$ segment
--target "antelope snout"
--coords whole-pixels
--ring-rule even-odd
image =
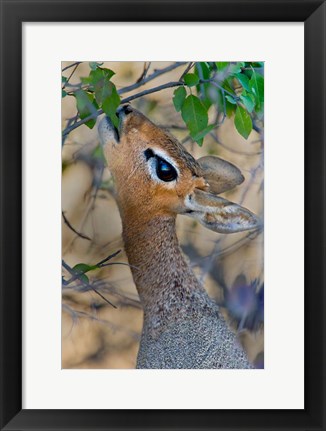
[[[124,115],[127,115],[133,112],[133,110],[131,106],[127,104],[125,105],[123,105],[118,108],[117,111],[116,111],[119,118]]]
[[[131,113],[134,112],[130,105],[123,105],[118,108],[116,112],[119,119],[119,127],[117,128],[113,125],[112,121],[106,116],[103,117],[99,124],[98,130],[100,138],[102,145],[105,145],[110,142],[113,144],[118,144],[120,140],[121,129],[122,129],[125,118]]]

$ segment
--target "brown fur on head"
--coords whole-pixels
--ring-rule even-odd
[[[106,117],[101,120],[99,127],[99,133],[108,165],[116,183],[119,207],[123,218],[143,217],[145,222],[156,216],[176,216],[176,214],[185,214],[195,218],[208,228],[220,232],[234,232],[256,228],[259,221],[253,213],[216,195],[232,188],[243,181],[243,177],[238,169],[233,165],[221,159],[212,156],[204,157],[196,161],[175,138],[164,130],[156,126],[142,114],[129,106],[125,106],[120,109],[119,114],[120,125],[118,131],[112,124],[110,120]]]

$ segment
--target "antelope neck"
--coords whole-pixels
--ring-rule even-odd
[[[163,217],[155,217],[144,223],[137,221],[123,223],[123,237],[126,251],[138,292],[145,311],[159,310],[160,306],[166,305],[173,308],[174,303],[176,308],[187,302],[187,298],[191,296],[193,290],[202,289],[194,274],[186,262],[178,242],[175,226],[175,216],[165,216]]]

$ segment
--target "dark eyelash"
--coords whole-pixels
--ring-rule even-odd
[[[151,158],[155,158],[157,163],[156,164],[156,174],[161,181],[167,182],[174,181],[177,177],[178,176],[177,172],[173,166],[168,162],[164,159],[156,155],[155,154],[155,153],[149,148],[144,151],[144,154],[147,161]]]
[[[145,150],[144,153],[145,156],[147,161],[151,158],[155,156],[154,152],[150,149],[149,148]]]

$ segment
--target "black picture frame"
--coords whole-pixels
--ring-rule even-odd
[[[0,249],[1,281],[0,406],[0,430],[34,430],[38,429],[65,430],[75,429],[82,430],[206,430],[211,429],[226,430],[326,430],[326,364],[325,271],[323,265],[325,261],[325,140],[325,2],[311,0],[228,0],[140,1],[123,0],[117,1],[103,0],[31,1],[1,0],[1,163],[0,173],[1,185],[1,245]],[[305,317],[305,408],[301,410],[22,410],[22,403],[22,127],[21,123],[22,91],[22,22],[38,22],[155,21],[219,21],[304,22],[305,78],[305,88],[297,91],[304,91],[305,110]]]

